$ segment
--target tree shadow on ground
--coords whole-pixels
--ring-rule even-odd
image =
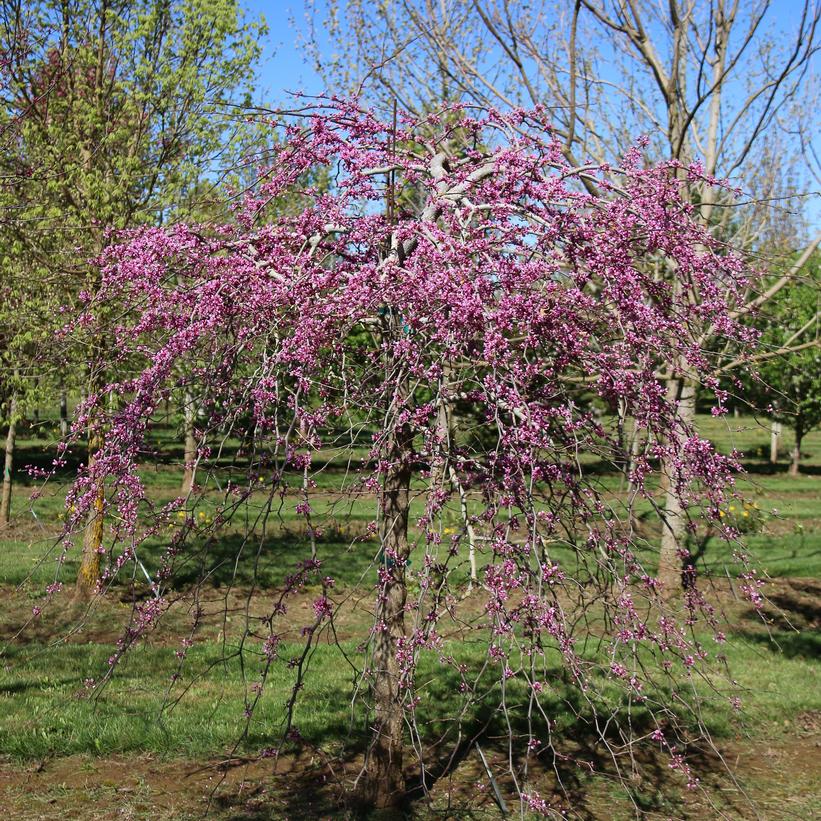
[[[815,660],[821,657],[821,638],[817,634],[809,633],[804,631],[792,633],[779,633],[776,637],[766,633],[749,631],[750,632],[738,632],[737,635],[742,638],[765,647],[773,652],[782,654],[788,658],[803,658],[809,660]]]
[[[821,583],[811,579],[791,579],[785,581],[783,589],[769,596],[769,601],[791,619],[792,623],[812,629],[816,629],[821,626]]]
[[[749,607],[741,615],[742,622],[750,625],[750,629],[736,631],[739,636],[790,658],[799,657],[813,659],[821,658],[821,636],[818,631],[821,621],[821,583],[811,579],[782,579],[777,589],[767,597],[764,612]]]
[[[788,479],[789,475],[788,470],[789,466],[785,463],[773,464],[768,461],[758,461],[744,460],[742,463],[746,473],[761,476],[782,476]],[[821,476],[821,465],[801,464],[800,471],[800,475],[807,476]]]
[[[236,820],[281,817],[304,819],[323,817],[381,820],[407,818],[486,818],[501,815],[476,746],[480,744],[510,813],[517,814],[519,809],[516,786],[509,769],[508,731],[516,737],[519,751],[512,762],[522,788],[523,753],[529,729],[526,713],[513,703],[505,715],[495,697],[482,700],[458,728],[451,718],[459,711],[456,704],[460,674],[450,667],[441,668],[425,700],[429,711],[420,726],[429,730],[421,735],[426,754],[424,770],[412,749],[406,749],[406,800],[398,810],[377,812],[359,804],[350,786],[362,766],[367,745],[363,734],[343,752],[331,758],[318,752],[318,747],[305,748],[267,781],[267,803],[258,790],[259,803],[252,815],[243,797],[227,791],[219,796],[220,807]],[[605,730],[603,740],[581,694],[566,685],[547,709],[556,715],[560,709],[577,716],[561,747],[544,749],[529,758],[526,789],[537,791],[553,808],[581,821],[597,821],[613,808],[614,800],[631,814],[660,813],[670,817],[684,817],[683,781],[670,773],[670,757],[661,753],[658,744],[639,745],[614,761],[611,751],[624,742],[616,731]],[[688,750],[688,761],[704,784],[718,784],[728,777],[720,756],[705,743]],[[648,736],[655,726],[649,716],[631,716],[634,737]],[[546,737],[546,727],[534,727],[536,733]],[[487,786],[481,792],[476,788],[479,781]]]
[[[175,560],[169,582],[174,590],[183,590],[194,585],[203,584],[214,587],[256,587],[269,590],[282,588],[287,577],[296,572],[300,564],[311,557],[311,545],[302,534],[283,529],[262,537],[256,533],[247,538],[239,533],[218,534],[214,537],[190,543]],[[337,530],[332,530],[316,541],[316,554],[321,566],[315,579],[318,585],[324,576],[333,577],[338,584],[356,585],[368,574],[377,551],[376,543],[369,542],[355,542],[355,535]],[[165,546],[153,545],[147,567],[156,566],[165,550]]]

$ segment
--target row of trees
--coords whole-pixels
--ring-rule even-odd
[[[2,140],[0,204],[0,400],[8,429],[0,525],[9,521],[14,443],[17,423],[43,404],[60,402],[61,434],[67,430],[67,395],[89,395],[105,380],[92,366],[109,344],[104,334],[72,347],[58,333],[84,293],[95,293],[100,278],[94,261],[122,229],[201,217],[223,207],[225,174],[234,172],[248,146],[248,128],[234,112],[250,104],[264,24],[245,22],[238,2],[78,0],[33,3],[13,0],[0,4],[0,52],[3,56],[0,113]],[[98,548],[96,530],[88,536],[92,556]],[[90,460],[96,444],[89,442]]]
[[[689,196],[714,235],[772,261],[773,278],[759,293],[751,291],[740,313],[755,314],[771,353],[800,349],[803,358],[786,368],[773,356],[763,374],[768,390],[753,393],[801,435],[816,424],[806,389],[812,386],[817,307],[811,304],[817,265],[784,273],[802,233],[801,195],[813,173],[809,120],[800,113],[811,108],[817,91],[809,71],[817,46],[818,8],[805,2],[788,37],[773,28],[770,3],[672,3],[663,13],[645,4],[581,2],[539,9],[510,2],[466,3],[332,4],[329,30],[346,46],[347,63],[319,60],[329,84],[358,88],[385,111],[395,100],[418,114],[437,102],[470,101],[481,106],[546,105],[568,163],[604,163],[624,154],[638,133],[650,134],[649,156],[702,162],[706,178],[724,177],[742,180],[746,198],[741,204],[712,186],[693,185]],[[238,4],[78,2],[3,5],[5,185],[2,323],[3,391],[9,463],[13,452],[15,419],[50,396],[94,392],[83,363],[95,360],[93,350],[52,352],[44,369],[42,352],[61,322],[60,307],[76,305],[78,293],[95,288],[94,269],[86,263],[103,251],[112,230],[213,214],[220,169],[231,169],[250,147],[250,134],[225,104],[248,104],[261,27],[242,23]],[[667,389],[679,398],[683,419],[694,416],[695,386],[676,378]],[[666,554],[680,547],[684,524],[671,508]],[[809,314],[776,343],[785,315]],[[784,287],[800,272],[806,285],[798,296]],[[4,498],[9,499],[11,474],[6,472]],[[189,445],[192,408],[187,403]]]

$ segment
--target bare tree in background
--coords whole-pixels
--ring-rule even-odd
[[[564,0],[530,4],[513,0],[396,0],[377,4],[352,0],[333,3],[327,26],[332,37],[347,45],[337,58],[328,61],[313,39],[318,68],[330,80],[361,89],[387,109],[396,98],[404,108],[418,112],[451,96],[492,107],[547,105],[569,161],[578,166],[589,160],[610,161],[624,153],[641,133],[651,136],[653,154],[686,162],[702,159],[707,174],[747,182],[756,179],[756,193],[779,196],[775,174],[769,175],[770,193],[762,179],[761,157],[786,180],[802,154],[817,175],[820,163],[810,150],[815,125],[810,115],[819,92],[810,65],[818,50],[817,29],[821,10],[816,0],[805,0],[785,31],[777,7],[768,0],[672,0],[668,3],[633,0]],[[703,192],[702,217],[714,220],[712,195]],[[789,187],[799,189],[802,180],[791,180]],[[774,218],[769,209],[760,218]]]
[[[649,135],[651,156],[677,159],[685,166],[698,159],[708,176],[730,179],[746,191],[744,198],[735,202],[700,184],[693,187],[690,200],[699,206],[699,219],[716,234],[757,253],[783,253],[796,247],[803,232],[803,206],[821,166],[812,146],[819,87],[811,66],[818,49],[819,2],[808,0],[796,5],[785,23],[782,6],[766,0],[580,0],[532,3],[509,0],[395,0],[379,3],[353,0],[331,3],[324,25],[332,38],[346,47],[328,62],[314,36],[309,37],[319,69],[329,80],[359,89],[385,109],[395,101],[415,112],[454,98],[503,109],[521,105],[548,106],[567,160],[575,166],[618,159],[642,133]],[[686,551],[686,511],[680,510],[671,488],[667,488],[659,573],[672,590]],[[696,382],[681,363],[671,362],[665,375],[668,397],[677,402],[683,422],[695,417]],[[749,293],[749,307],[761,310],[768,299],[789,281],[782,276],[764,293]],[[712,329],[704,328],[705,343]]]

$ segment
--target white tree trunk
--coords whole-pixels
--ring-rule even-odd
[[[2,494],[0,501],[0,527],[5,527],[10,521],[10,509],[12,486],[13,457],[16,438],[16,425],[17,405],[16,394],[13,394],[9,406],[9,423],[5,446],[5,452]]]
[[[771,423],[770,457],[770,463],[774,465],[778,463],[778,454],[780,439],[782,432],[782,424],[774,420]]]
[[[672,598],[678,594],[682,586],[682,552],[686,550],[687,530],[687,518],[675,486],[675,471],[672,463],[672,459],[668,458],[663,466],[662,473],[662,484],[665,494],[665,504],[659,562],[658,577],[663,585],[663,595]],[[678,395],[677,408],[677,419],[683,425],[692,425],[695,418],[695,406],[696,390],[693,381],[676,379],[668,381],[668,395],[673,399]],[[670,432],[670,443],[679,443],[682,438],[682,431],[677,429]]]

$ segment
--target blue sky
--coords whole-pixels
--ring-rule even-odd
[[[301,90],[311,94],[323,91],[323,85],[300,43],[299,30],[305,31],[309,5],[313,5],[321,16],[326,7],[323,0],[243,0],[239,0],[250,18],[265,17],[270,33],[263,44],[263,59],[259,74],[260,92],[264,102],[281,102],[287,97],[286,90]],[[791,32],[797,24],[802,4],[801,0],[777,0],[776,6],[777,14],[770,14],[768,21],[770,26],[780,28],[779,34]],[[327,40],[328,51],[333,47]]]
[[[326,6],[323,0],[259,0],[241,0],[249,18],[264,16],[270,31],[262,44],[263,54],[258,74],[258,90],[255,101],[266,108],[287,105],[289,91],[300,91],[310,94],[318,94],[324,91],[323,81],[316,72],[301,39],[308,27],[308,9],[312,4],[317,10],[317,23],[321,20]],[[777,0],[775,15],[770,16],[769,23],[785,33],[793,31],[798,22],[802,3],[798,0]],[[817,194],[804,204],[809,222],[817,222],[821,213],[821,203]],[[327,40],[322,44],[324,53],[331,53],[335,45]],[[321,29],[316,35],[322,37]]]
[[[310,94],[323,92],[323,83],[314,70],[312,62],[308,59],[304,48],[300,46],[297,26],[305,31],[305,3],[300,0],[246,0],[242,4],[246,9],[250,20],[263,15],[269,27],[269,34],[263,44],[263,57],[258,75],[259,81],[258,103],[274,106],[285,102],[288,91],[303,91]]]

